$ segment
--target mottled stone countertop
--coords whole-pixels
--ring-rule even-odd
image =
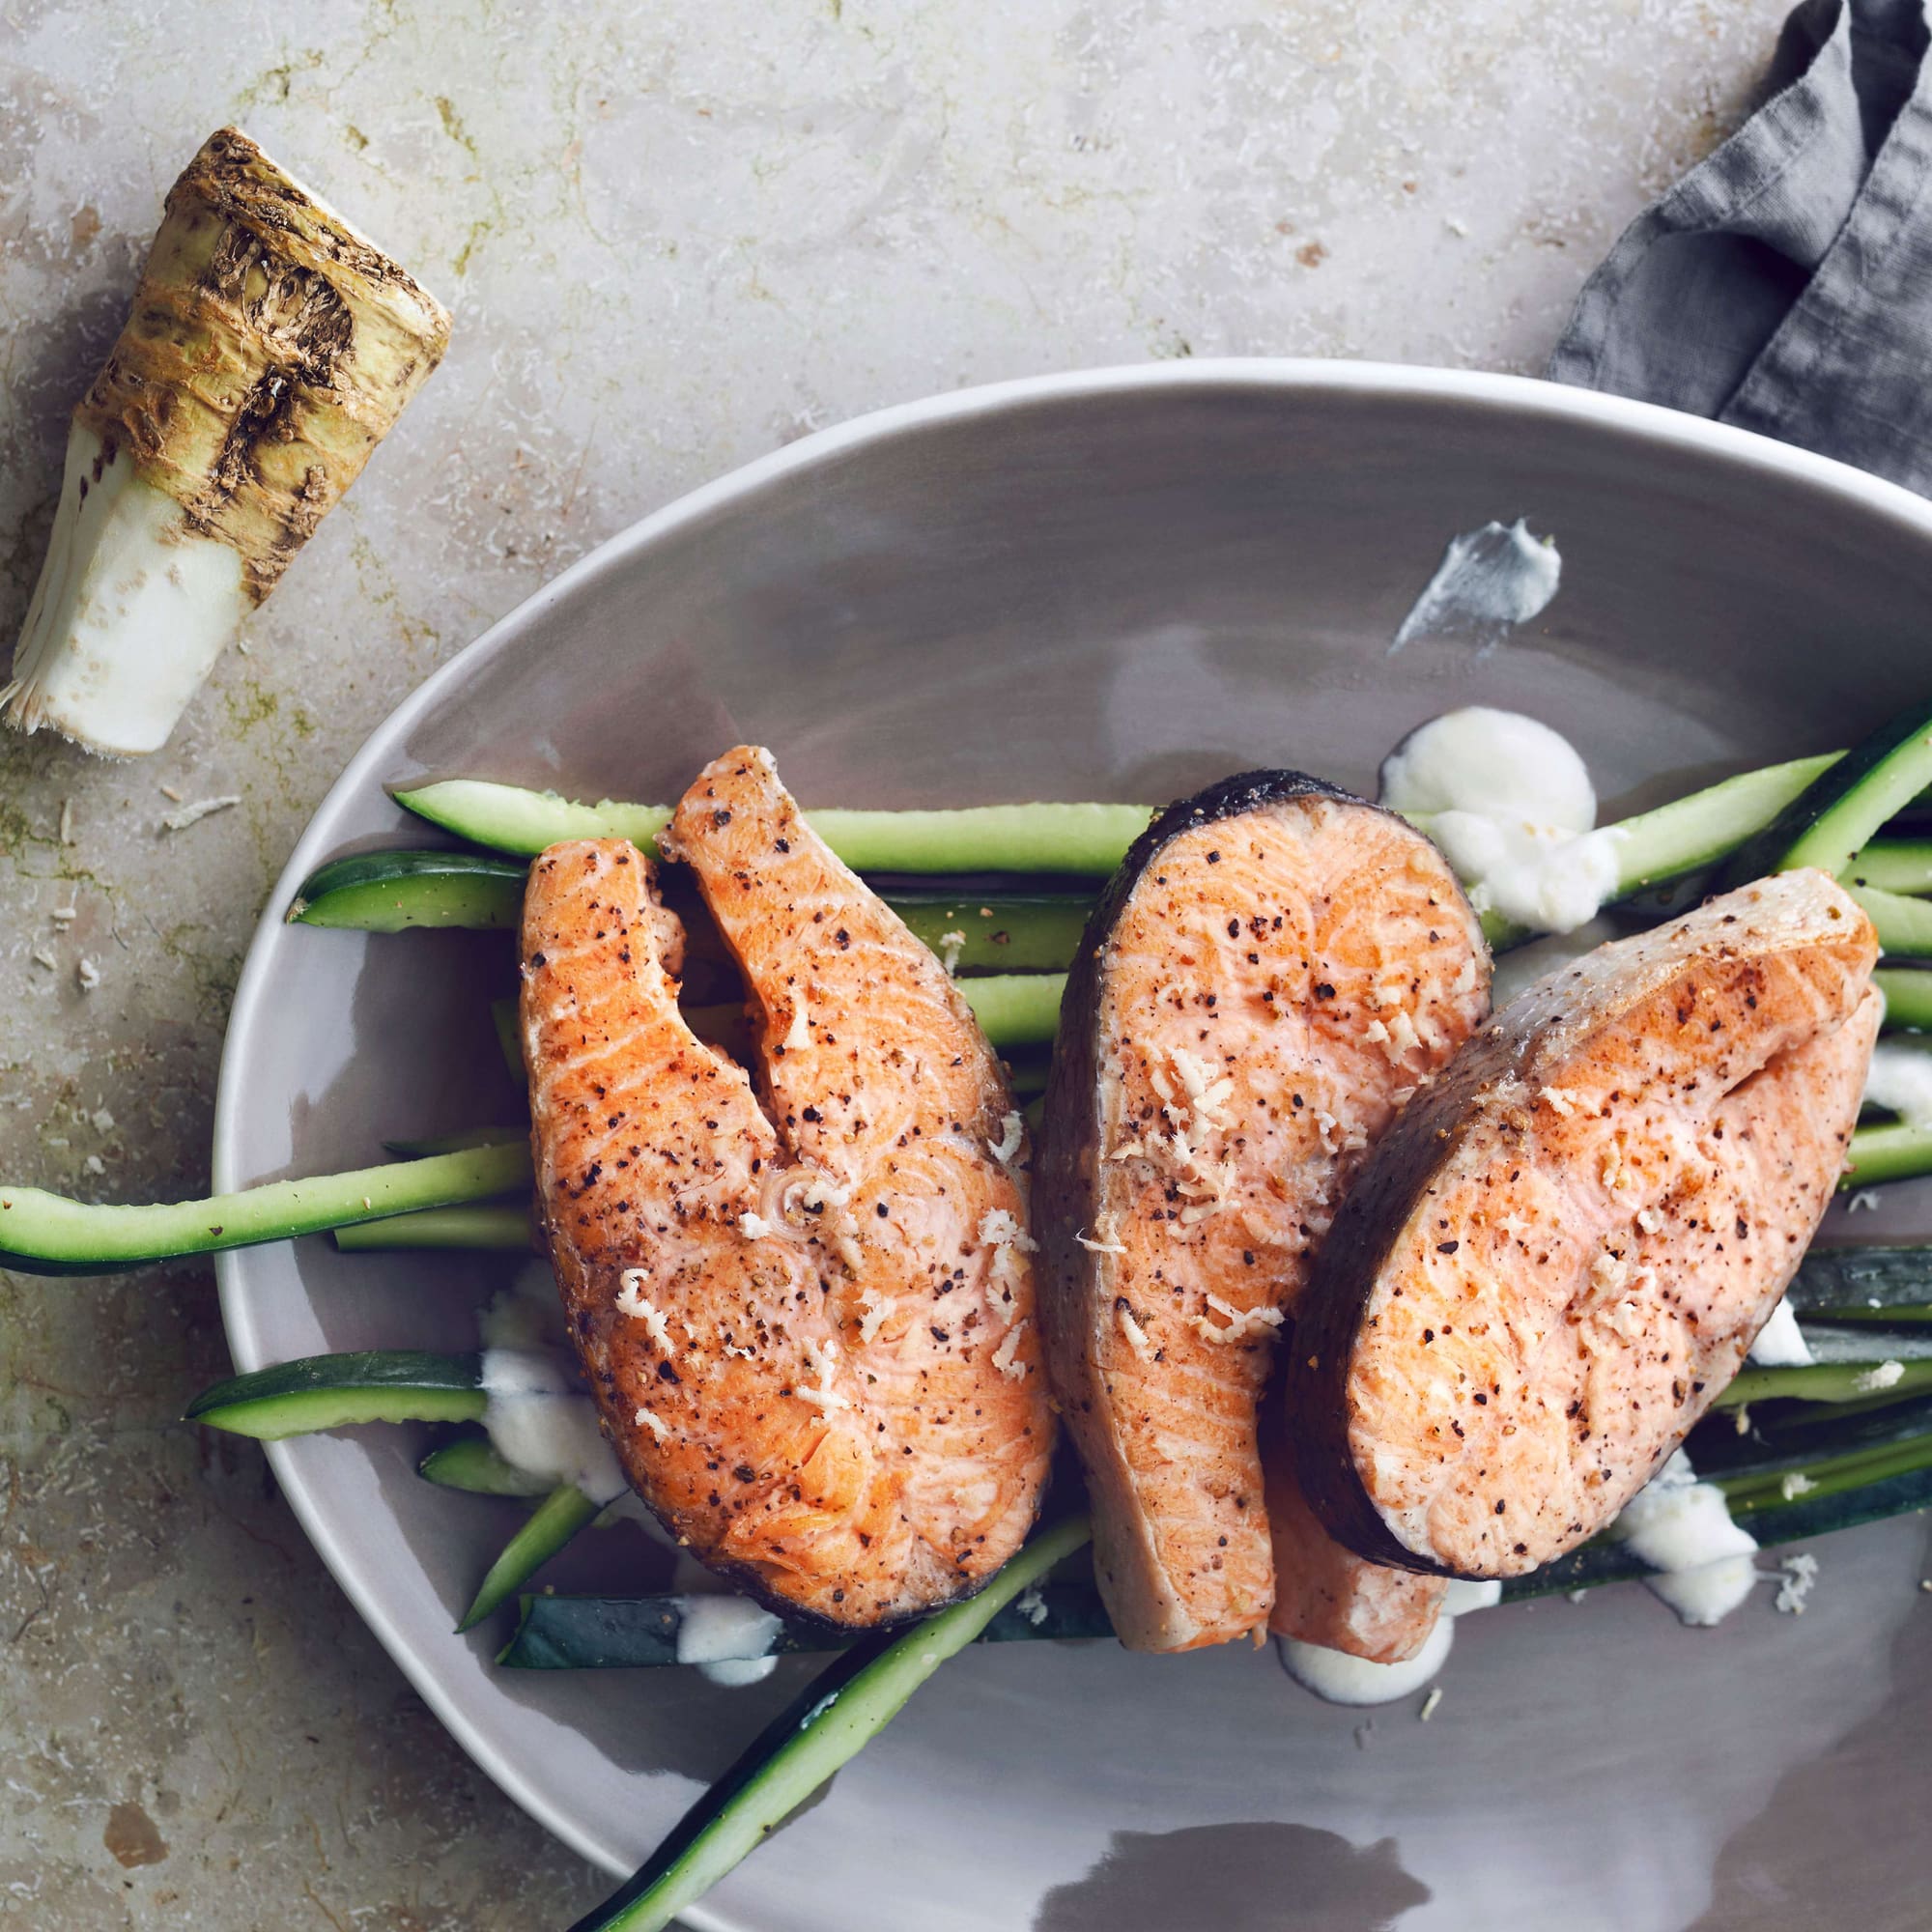
[[[1784,0],[1429,0],[1419,5],[1138,0],[691,0],[516,9],[482,0],[169,7],[153,0],[0,0],[0,633],[17,629],[52,514],[67,415],[119,325],[166,186],[208,131],[233,120],[385,243],[455,311],[450,356],[155,758],[100,764],[44,738],[0,744],[0,1171],[74,1193],[128,1199],[202,1191],[222,1028],[248,931],[294,838],[351,751],[407,690],[575,556],[656,506],[790,438],[882,405],[1012,375],[1169,356],[1291,353],[1523,370],[1539,367],[1586,271],[1633,211],[1733,125],[1768,57]],[[62,1932],[128,1927],[524,1928],[561,1926],[601,1886],[471,1768],[407,1687],[313,1555],[252,1447],[203,1441],[174,1422],[185,1395],[228,1366],[209,1268],[186,1265],[108,1283],[0,1282],[0,1921]],[[170,834],[168,791],[241,804]]]

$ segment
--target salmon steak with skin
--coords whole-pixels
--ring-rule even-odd
[[[708,766],[678,807],[660,848],[689,867],[748,985],[756,1074],[696,1037],[677,1009],[678,923],[661,904],[653,863],[623,840],[553,845],[533,865],[523,916],[521,1018],[530,1087],[538,1208],[572,1333],[607,1430],[632,1485],[696,1557],[771,1603],[855,1627],[913,1617],[976,1590],[1020,1547],[1035,1518],[1054,1439],[1035,1310],[1026,1134],[1002,1065],[938,961],[807,827],[764,751],[741,747]]]
[[[1419,1653],[1434,1628],[1447,1595],[1448,1578],[1372,1562],[1333,1539],[1313,1510],[1301,1481],[1284,1404],[1278,1397],[1265,1405],[1262,1429],[1264,1465],[1276,1594],[1267,1628],[1274,1634],[1386,1664],[1404,1661]],[[1293,1348],[1292,1332],[1281,1347]]]
[[[1331,1533],[1377,1562],[1479,1577],[1517,1576],[1553,1560],[1605,1527],[1663,1462],[1732,1377],[1797,1269],[1842,1172],[1883,1005],[1871,982],[1877,938],[1863,911],[1824,873],[1800,869],[1732,892],[1660,928],[1606,946],[1534,984],[1480,1034],[1383,1141],[1339,1215],[1318,1264],[1287,1376],[1288,1419],[1310,1499]]]
[[[1301,1510],[1285,1461],[1264,1479],[1256,1419],[1281,1333],[1293,1317],[1311,1260],[1353,1174],[1409,1095],[1437,1072],[1488,1013],[1489,960],[1475,918],[1441,855],[1397,816],[1297,773],[1242,774],[1169,809],[1137,842],[1097,905],[1067,980],[1050,1081],[1038,1198],[1043,1309],[1055,1394],[1086,1465],[1094,1511],[1096,1577],[1118,1634],[1132,1649],[1179,1651],[1261,1632],[1277,1602],[1271,1514],[1287,1522],[1282,1550],[1321,1567],[1350,1563]],[[1413,1630],[1385,1635],[1390,1656],[1422,1640],[1435,1614],[1429,1591],[1410,1591]],[[1323,1606],[1321,1629],[1344,1623]]]

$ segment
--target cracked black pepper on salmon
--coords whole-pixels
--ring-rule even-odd
[[[1310,1497],[1330,1531],[1372,1561],[1471,1577],[1509,1577],[1540,1567],[1605,1528],[1659,1467],[1735,1373],[1801,1262],[1842,1171],[1883,1005],[1871,982],[1877,937],[1860,906],[1823,872],[1800,869],[1741,888],[1654,930],[1605,946],[1539,981],[1488,1026],[1383,1140],[1346,1204],[1318,1262],[1291,1359],[1286,1412]]]
[[[1177,1651],[1261,1631],[1276,1605],[1278,1559],[1351,1590],[1350,1565],[1299,1506],[1285,1459],[1264,1475],[1256,1410],[1313,1259],[1350,1179],[1409,1095],[1436,1073],[1488,1011],[1489,959],[1474,917],[1441,854],[1397,816],[1296,773],[1250,773],[1171,807],[1135,846],[1098,905],[1068,980],[1049,1091],[1039,1201],[1043,1307],[1055,1390],[1086,1465],[1094,1508],[1096,1575],[1117,1631],[1130,1647]],[[1435,1593],[1405,1588],[1406,1615],[1373,1640],[1391,1655],[1421,1641],[1435,1616]],[[1345,1627],[1316,1584],[1281,1596],[1292,1619],[1305,1603],[1313,1639]]]
[[[522,1021],[530,1083],[539,1207],[573,1335],[627,1477],[697,1558],[769,1600],[851,1626],[896,1621],[973,1591],[1020,1547],[1037,1512],[1055,1434],[1039,1356],[1028,1204],[1029,1143],[1002,1065],[939,962],[808,828],[763,750],[743,746],[708,765],[678,807],[660,848],[691,868],[750,991],[755,1072],[697,1040],[677,1010],[681,923],[661,904],[652,863],[625,841],[600,838],[552,846],[533,865],[524,916]]]

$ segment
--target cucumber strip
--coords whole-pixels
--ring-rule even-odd
[[[1932,973],[1921,969],[1881,967],[1872,976],[1886,1001],[1885,1023],[1888,1029],[1932,1030]]]
[[[1790,1426],[1766,1426],[1776,1447],[1768,1461],[1761,1443],[1736,1435],[1727,1418],[1696,1438],[1692,1460],[1767,1547],[1932,1503],[1932,1406],[1922,1400],[1916,1408],[1822,1419],[1838,1433],[1823,1442],[1804,1409]],[[672,1595],[641,1598],[526,1596],[517,1632],[497,1661],[506,1667],[549,1669],[664,1667],[677,1664],[676,1638],[686,1598]],[[1037,1592],[1038,1618],[1011,1605],[999,1612],[978,1641],[1112,1638],[1112,1627],[1090,1575],[1046,1581]],[[1505,1581],[1504,1601],[1518,1601],[1640,1577],[1647,1572],[1622,1543],[1606,1536],[1530,1575]],[[856,1638],[812,1619],[787,1620],[772,1646],[777,1655],[825,1651],[851,1645]]]
[[[1060,973],[1017,973],[965,977],[954,982],[993,1046],[1007,1048],[1050,1044],[1056,1033],[1065,976]],[[751,1043],[740,1004],[685,1008],[685,1019],[698,1037],[728,1051],[741,1047],[749,1053]],[[505,999],[492,1002],[492,1012],[506,1065],[520,1085],[526,1078],[518,1037],[517,1001]]]
[[[326,1231],[411,1210],[487,1199],[529,1182],[531,1168],[526,1145],[493,1146],[334,1175],[273,1182],[207,1200],[152,1206],[95,1206],[35,1189],[0,1187],[0,1266],[29,1273],[96,1273]]]
[[[1885,824],[1932,781],[1932,708],[1922,703],[1894,717],[1821,774],[1761,833],[1736,852],[1724,875],[1726,886],[1741,886],[1756,878],[1804,867],[1815,867],[1838,878],[1846,875],[1856,857]]]
[[[1618,898],[1718,864],[1769,825],[1844,754],[1833,752],[1750,771],[1614,824],[1618,836]]]
[[[529,1251],[533,1244],[533,1227],[528,1208],[521,1203],[502,1203],[421,1210],[335,1230],[332,1236],[339,1251],[353,1253],[411,1249],[439,1249],[499,1252]]]
[[[476,1148],[526,1142],[529,1134],[528,1122],[508,1125],[477,1127],[447,1135],[418,1140],[387,1140],[382,1144],[386,1151],[405,1157],[415,1157],[459,1151]]]
[[[1806,1472],[1822,1459],[1890,1448],[1911,1440],[1932,1441],[1932,1394],[1887,1401],[1864,1399],[1845,1405],[1823,1405],[1784,1400],[1762,1402],[1749,1411],[1747,1431],[1738,1434],[1734,1415],[1714,1415],[1701,1423],[1689,1439],[1690,1459],[1699,1474],[1711,1480],[1733,1477],[1748,1479],[1797,1470]]]
[[[968,977],[956,980],[956,988],[974,1011],[990,1043],[1002,1049],[1050,1044],[1056,1031],[1065,975],[1058,973],[1015,973]],[[743,1005],[725,1004],[684,1008],[684,1018],[698,1037],[742,1058],[751,1052],[751,1037]]]
[[[1932,1173],[1932,1131],[1899,1123],[1856,1127],[1848,1151],[1848,1169],[1837,1183],[1840,1191],[1851,1192],[1889,1181],[1913,1178]]]
[[[656,837],[670,818],[670,808],[630,805],[606,799],[593,806],[568,801],[555,792],[531,790],[486,781],[455,780],[409,787],[391,787],[391,796],[399,806],[469,841],[496,851],[530,858],[561,839],[622,837],[646,849],[654,849]]]
[[[300,885],[286,916],[290,922],[333,928],[390,932],[415,927],[514,928],[519,923],[527,867],[512,858],[436,850],[399,849],[353,855],[323,866]],[[959,971],[1062,971],[1070,963],[1093,907],[1092,895],[1068,893],[978,895],[907,890],[881,895],[914,934]],[[715,935],[705,934],[722,958]]]
[[[1615,834],[1619,878],[1605,904],[1618,903],[1651,888],[1668,884],[1720,863],[1765,827],[1844,754],[1832,752],[1749,771],[1604,828]],[[1505,952],[1539,936],[1533,928],[1520,925],[1492,911],[1481,915],[1482,931],[1492,952]]]
[[[990,1043],[999,1048],[1049,1043],[1055,1037],[1066,976],[1056,973],[993,975],[959,980],[956,988],[972,1009]]]
[[[1041,1531],[971,1600],[952,1605],[899,1635],[875,1634],[830,1664],[688,1813],[636,1877],[572,1927],[570,1932],[659,1932],[741,1861],[762,1839],[880,1731],[940,1664],[975,1639],[1006,1605],[1089,1539],[1090,1523],[1079,1516]]]
[[[1771,1470],[1721,1478],[1718,1481],[1733,1516],[1747,1516],[1803,1496],[1815,1502],[1932,1467],[1932,1435],[1920,1435],[1896,1442],[1820,1458],[1802,1466],[1783,1471]]]
[[[893,892],[881,895],[910,931],[957,972],[1065,972],[1075,955],[1094,905],[1091,894],[1013,894],[979,897]]]
[[[345,1252],[435,1248],[510,1251],[530,1248],[534,1239],[527,1208],[519,1201],[482,1204],[393,1215],[336,1230],[337,1248]],[[1064,975],[1017,974],[973,978],[956,982],[994,1047],[1010,1048],[1049,1043],[1054,1036],[1065,980]],[[700,1037],[729,1045],[726,1022],[741,1019],[740,1008],[686,1009],[686,1017]],[[1046,1068],[1042,1065],[1014,1068],[1015,1095],[1025,1100],[1043,1092]],[[521,1129],[499,1129],[520,1134],[519,1147],[527,1145]],[[1030,1114],[1028,1122],[1037,1131],[1038,1120]]]
[[[1882,1394],[1888,1401],[1900,1401],[1932,1390],[1932,1358],[1913,1361],[1830,1362],[1795,1367],[1746,1367],[1716,1399],[1713,1408],[1731,1409],[1777,1399],[1827,1404],[1851,1404]]]
[[[514,928],[520,921],[527,868],[513,860],[481,854],[415,849],[356,854],[326,864],[302,882],[287,912],[286,921],[323,927],[389,932],[414,927]]]
[[[1813,1322],[1860,1327],[1872,1326],[1886,1328],[1902,1326],[1909,1328],[1932,1323],[1932,1307],[1921,1303],[1875,1307],[1838,1306],[1823,1306],[1810,1311],[1809,1320]],[[1926,1285],[1921,1283],[1921,1293]]]
[[[1846,883],[1902,895],[1932,895],[1932,839],[1878,839],[1867,845],[1856,855],[1846,875]]]
[[[478,1432],[460,1435],[430,1451],[417,1463],[417,1474],[434,1484],[466,1492],[497,1496],[534,1497],[548,1494],[552,1486],[547,1479],[517,1468],[498,1453],[487,1435]]]
[[[1889,958],[1932,957],[1932,901],[1849,883],[1846,889],[1873,922],[1883,953]]]
[[[446,1356],[409,1350],[324,1355],[299,1359],[233,1378],[207,1388],[189,1404],[183,1420],[263,1440],[277,1440],[299,1435],[376,1422],[471,1421],[481,1417],[485,1404],[478,1355]]]
[[[1812,1247],[1787,1291],[1787,1298],[1803,1319],[1840,1321],[1850,1316],[1877,1319],[1896,1310],[1889,1318],[1932,1319],[1932,1247],[1914,1245]]]
[[[1932,1336],[1917,1325],[1879,1327],[1856,1323],[1837,1325],[1825,1313],[1815,1317],[1806,1317],[1801,1323],[1801,1331],[1814,1363],[1853,1364],[1867,1368],[1888,1360],[1914,1361],[1932,1359]]]
[[[1154,814],[1150,807],[1119,804],[1034,803],[927,810],[813,810],[805,816],[838,856],[856,870],[917,874],[961,872],[1110,874]],[[452,781],[391,790],[396,803],[469,841],[497,851],[531,857],[560,839],[618,836],[649,848],[670,816],[669,809],[602,801],[594,806],[569,802],[556,795],[477,781]]]
[[[681,1596],[636,1598],[542,1594],[523,1597],[518,1628],[497,1662],[506,1667],[524,1669],[639,1668],[676,1665],[678,1634],[688,1604],[701,1600]],[[982,1643],[1111,1634],[1111,1626],[1090,1577],[1046,1581],[998,1611],[973,1641]],[[775,1655],[814,1654],[847,1648],[865,1634],[843,1631],[816,1619],[799,1618],[783,1622],[771,1647]]]
[[[598,1515],[602,1506],[570,1483],[552,1489],[492,1564],[468,1610],[455,1628],[459,1634],[472,1629],[521,1589],[526,1582]]]

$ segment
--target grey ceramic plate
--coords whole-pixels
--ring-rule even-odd
[[[705,756],[744,737],[768,743],[807,802],[906,806],[1047,797],[1161,800],[1238,766],[1292,763],[1361,788],[1395,737],[1446,705],[1484,700],[1535,712],[1575,736],[1617,810],[1751,762],[1840,744],[1926,688],[1932,506],[1841,468],[1687,417],[1517,380],[1345,364],[1165,365],[963,392],[804,440],[643,522],[578,565],[429,681],[369,740],[314,817],[282,885],[340,850],[416,835],[382,794],[384,781],[465,773],[611,795],[670,799]],[[1321,1707],[1252,1650],[1145,1660],[1107,1646],[1009,1646],[964,1659],[712,1899],[699,1923],[767,1932],[1173,1932],[1321,1926],[1650,1928],[1919,1923],[1915,1846],[1932,1796],[1922,1523],[1911,1520],[1830,1540],[1807,1615],[1776,1615],[1768,1592],[1718,1633],[1688,1633],[1637,1587],[1485,1614],[1463,1625],[1433,1721]],[[754,1691],[720,1692],[675,1671],[576,1679],[495,1672],[488,1636],[452,1637],[449,1625],[516,1510],[420,1484],[409,1431],[370,1431],[271,1449],[278,1478],[325,1558],[418,1690],[511,1796],[611,1871],[630,1867],[786,1694],[802,1664]],[[484,1003],[508,983],[508,950],[488,936],[292,931],[270,906],[241,980],[222,1074],[214,1156],[217,1184],[368,1162],[381,1139],[498,1118],[507,1103]],[[347,1347],[471,1344],[473,1308],[505,1268],[477,1259],[345,1257],[311,1241],[223,1258],[223,1308],[241,1367]],[[1564,589],[1545,617],[1483,660],[1463,643],[1386,647],[1450,533],[1522,513],[1561,541]],[[663,1581],[647,1545],[628,1527],[587,1538],[558,1580],[641,1588]],[[1932,1229],[1932,1203],[1905,1192],[1864,1233]]]

